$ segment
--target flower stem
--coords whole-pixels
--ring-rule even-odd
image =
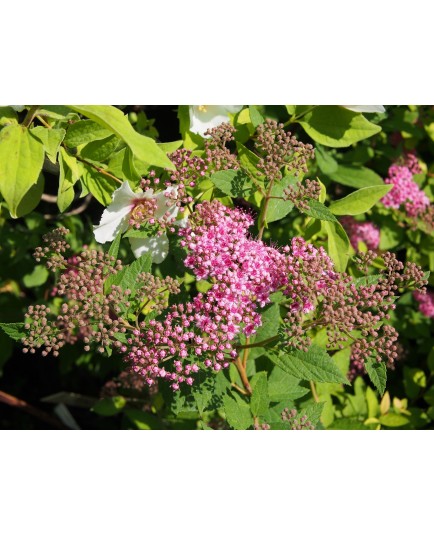
[[[25,117],[22,124],[25,127],[29,127],[36,115],[40,107],[40,105],[34,105],[29,107],[29,109],[26,116]]]
[[[242,394],[246,396],[249,396],[248,392],[240,387],[240,386],[235,383],[231,383],[231,386],[235,389]]]
[[[110,178],[114,180],[120,184],[123,184],[123,181],[119,179],[115,176],[108,172],[104,169],[89,161],[88,161],[77,155],[74,155],[76,159],[87,165],[91,167],[101,174]]]
[[[244,387],[246,391],[248,396],[252,396],[252,389],[250,385],[249,381],[247,377],[246,370],[243,366],[243,365],[239,357],[238,357],[236,361],[234,362],[237,369],[239,373]]]
[[[315,383],[312,381],[310,381],[310,386],[313,397],[316,403],[319,403],[320,401],[319,397],[316,390]]]
[[[245,369],[246,369],[249,352],[249,349],[250,339],[248,336],[246,339],[246,345],[244,345],[243,352],[243,357],[242,364],[244,368]]]

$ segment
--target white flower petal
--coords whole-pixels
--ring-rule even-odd
[[[383,105],[343,105],[343,107],[351,111],[352,111],[360,113],[384,113],[385,109]]]
[[[177,220],[172,224],[174,225],[182,228],[186,228],[188,224],[188,213],[186,213],[181,219]]]
[[[210,137],[203,135],[207,130],[229,121],[229,113],[236,113],[243,107],[238,105],[207,105],[205,106],[193,105],[189,107],[190,121],[190,131],[199,134],[204,137]]]
[[[177,186],[169,186],[166,190],[158,192],[153,196],[157,202],[157,209],[155,213],[155,218],[159,219],[163,217],[166,213],[171,218],[176,218],[177,214],[178,214],[179,208],[174,204],[169,207],[166,204],[169,198],[165,196],[168,193],[176,192],[178,188]]]
[[[161,236],[150,237],[146,238],[129,238],[130,243],[134,256],[137,258],[149,252],[152,254],[152,261],[157,264],[162,262],[167,256],[169,249],[169,242],[166,234],[162,234]]]
[[[127,180],[114,192],[112,197],[113,201],[103,212],[99,226],[94,226],[94,233],[96,241],[100,243],[103,243],[114,240],[119,231],[124,232],[128,226],[127,218],[133,205],[133,200],[138,197],[131,189],[131,188]]]
[[[225,105],[221,107],[224,108],[225,108],[228,113],[235,114],[239,112],[243,107],[243,105]]]

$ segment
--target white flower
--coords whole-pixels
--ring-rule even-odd
[[[113,241],[119,232],[125,232],[129,226],[129,220],[135,208],[140,205],[140,200],[150,199],[154,200],[156,207],[155,211],[151,216],[157,220],[166,217],[173,219],[178,215],[178,208],[175,204],[169,207],[166,205],[167,199],[167,195],[176,190],[176,187],[169,187],[165,190],[155,192],[151,189],[144,192],[134,193],[127,180],[113,193],[112,202],[104,211],[99,225],[94,227],[94,234],[97,242],[102,243]],[[132,250],[136,258],[148,252],[152,253],[152,260],[156,263],[160,263],[167,257],[169,246],[167,235],[164,233],[158,236],[143,238],[129,238]]]
[[[243,105],[189,105],[190,125],[190,131],[199,134],[204,137],[209,137],[203,135],[207,130],[229,121],[229,113],[233,114],[237,113],[242,109]]]
[[[385,109],[383,105],[341,105],[345,108],[351,111],[357,112],[360,113],[384,113]]]

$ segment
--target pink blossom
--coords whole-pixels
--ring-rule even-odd
[[[393,164],[389,169],[388,176],[385,180],[385,184],[392,184],[393,188],[382,198],[383,205],[390,208],[399,209],[402,205],[409,217],[415,217],[423,213],[430,204],[429,199],[413,179],[413,175],[421,172],[420,166],[415,156],[411,154],[407,154],[403,165]]]
[[[199,365],[188,363],[189,359],[202,359],[203,365],[216,371],[226,368],[237,355],[235,344],[241,333],[248,337],[254,335],[261,324],[260,309],[269,303],[272,293],[282,289],[295,310],[307,315],[316,308],[316,299],[327,291],[327,283],[333,279],[333,265],[323,249],[317,249],[300,238],[296,238],[282,252],[250,236],[248,230],[254,219],[247,213],[239,209],[227,207],[216,201],[198,204],[195,212],[189,219],[188,226],[180,229],[181,245],[187,249],[185,266],[191,269],[198,279],[205,279],[213,283],[207,293],[200,293],[190,302],[172,306],[162,321],[153,320],[142,324],[128,341],[127,359],[132,363],[134,371],[146,378],[165,377],[175,390],[184,382],[191,386],[192,380],[191,374],[199,371]],[[323,267],[313,285],[303,277],[303,271],[320,262]],[[172,360],[171,372],[164,367],[168,359]]]
[[[423,293],[419,291],[414,291],[413,296],[419,303],[419,311],[425,316],[430,318],[434,318],[434,292],[429,292]]]
[[[359,243],[364,242],[369,250],[377,250],[380,242],[380,230],[371,222],[359,222],[350,216],[341,217],[341,222],[346,231],[347,232],[352,246],[356,251],[359,250]]]

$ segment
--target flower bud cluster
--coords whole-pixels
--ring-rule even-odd
[[[395,294],[404,287],[422,288],[427,282],[423,271],[413,263],[408,263],[404,266],[392,253],[388,252],[381,256],[385,267],[378,276],[358,282],[347,274],[334,272],[330,267],[330,261],[323,252],[313,254],[302,250],[295,268],[298,273],[296,294],[307,297],[312,313],[304,322],[304,314],[309,311],[308,307],[298,307],[290,306],[286,319],[284,332],[290,345],[305,351],[310,346],[309,329],[325,326],[328,339],[328,348],[336,347],[343,348],[343,343],[354,339],[353,348],[362,361],[372,357],[379,361],[383,360],[391,365],[397,357],[397,331],[389,325],[381,325],[384,321],[389,319],[389,312],[395,308]],[[362,255],[361,264],[367,268],[377,255],[370,253]],[[356,332],[362,335],[362,340],[355,337]]]
[[[281,414],[281,418],[283,422],[288,424],[292,430],[312,430],[316,429],[308,419],[307,415],[300,415],[296,409],[294,408],[290,410],[286,407]]]
[[[51,271],[55,272],[63,267],[65,259],[64,259],[63,255],[71,246],[66,242],[65,237],[69,231],[63,227],[59,227],[42,236],[42,238],[46,245],[42,247],[38,247],[35,249],[34,256],[36,262],[40,262],[44,259],[46,259],[46,265]]]
[[[205,159],[209,166],[215,171],[231,169],[239,169],[239,164],[236,155],[232,154],[227,144],[233,141],[236,129],[228,123],[222,123],[222,124],[206,131],[205,135],[211,137],[205,140]]]
[[[279,124],[275,121],[267,118],[265,122],[257,127],[255,143],[255,147],[261,157],[257,167],[265,174],[268,181],[281,179],[281,171],[284,166],[296,176],[300,174],[308,171],[307,166],[308,160],[314,158],[314,147],[310,144],[305,144],[298,140],[289,132],[285,132],[283,124]]]
[[[309,208],[309,200],[318,200],[321,192],[321,187],[318,181],[306,179],[304,183],[299,183],[296,185],[292,185],[285,189],[284,190],[284,199],[291,201],[301,212],[307,211]]]
[[[65,344],[83,340],[86,352],[90,350],[90,344],[96,344],[98,352],[103,353],[105,349],[115,347],[119,349],[122,345],[119,338],[124,339],[129,323],[121,318],[125,311],[146,309],[147,313],[158,314],[167,307],[167,292],[175,294],[179,291],[179,283],[170,277],[161,279],[147,273],[138,274],[135,293],[114,284],[105,292],[104,286],[108,277],[116,275],[123,269],[121,261],[117,261],[111,256],[100,251],[87,249],[69,259],[65,259],[62,254],[66,249],[62,243],[64,232],[55,241],[52,235],[49,249],[42,252],[51,262],[50,252],[55,254],[57,264],[62,270],[56,286],[56,295],[65,297],[66,301],[60,305],[57,313],[42,305],[30,306],[25,317],[25,327],[30,333],[23,339],[24,351],[34,353],[37,348],[44,348],[42,352],[44,356],[51,352],[56,356]]]

